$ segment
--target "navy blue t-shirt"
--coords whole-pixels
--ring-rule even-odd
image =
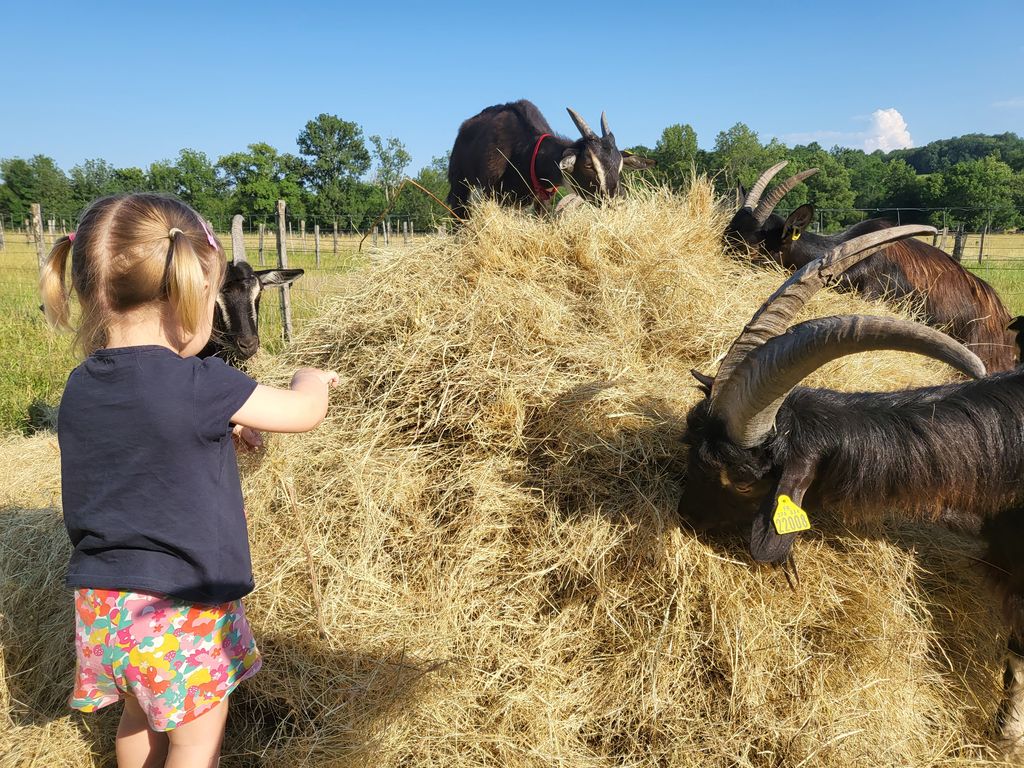
[[[184,358],[162,346],[140,346],[97,350],[71,373],[61,402],[58,419],[64,520],[74,548],[66,580],[67,586],[155,592],[194,602],[214,604],[239,598],[252,590],[253,582],[245,518],[230,419],[252,394],[257,382],[216,358]]]

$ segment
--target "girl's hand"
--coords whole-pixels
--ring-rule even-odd
[[[315,368],[310,367],[298,369],[294,375],[293,381],[300,378],[311,377],[332,388],[337,388],[340,379],[339,375],[334,371],[327,371]]]
[[[236,450],[245,453],[253,453],[262,448],[264,444],[260,432],[249,427],[237,424],[233,428],[232,435]]]

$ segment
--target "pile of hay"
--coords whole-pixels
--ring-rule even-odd
[[[699,396],[688,369],[713,372],[716,358],[781,278],[780,272],[752,268],[722,255],[718,237],[725,222],[707,183],[697,182],[685,198],[649,191],[602,210],[583,205],[552,222],[483,204],[466,230],[416,247],[384,253],[340,283],[286,355],[262,360],[257,376],[281,384],[299,364],[333,368],[342,375],[327,421],[312,434],[274,438],[263,456],[242,462],[258,588],[247,601],[266,667],[235,696],[223,766],[722,766],[981,765],[991,756],[987,741],[999,696],[1003,638],[970,557],[975,544],[936,529],[898,526],[853,532],[821,513],[797,549],[803,585],[794,593],[779,572],[752,567],[740,541],[698,539],[679,524],[676,511],[685,459],[679,442],[686,412]],[[55,483],[52,437],[0,445],[0,459],[46,476],[3,489],[0,613],[4,664],[0,703],[0,765],[88,766],[108,762],[116,712],[82,718],[62,710],[70,672],[70,612],[59,584],[67,547],[51,497]],[[944,380],[951,372],[918,357],[878,353],[838,361],[815,379],[842,388],[891,388]],[[852,297],[829,294],[816,298],[808,314],[883,310]]]

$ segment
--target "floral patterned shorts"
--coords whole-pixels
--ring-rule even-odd
[[[257,673],[262,662],[240,600],[217,605],[202,605],[154,594],[98,589],[78,589],[75,593],[77,663],[75,689],[68,702],[71,707],[88,713],[116,702],[126,694],[135,696],[154,731],[167,731],[192,720],[219,704],[241,681]]]

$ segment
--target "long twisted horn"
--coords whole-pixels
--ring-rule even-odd
[[[576,111],[571,108],[567,108],[569,115],[584,138],[597,138],[596,134],[591,130],[589,126],[581,116]]]
[[[757,205],[753,212],[754,217],[758,224],[762,226],[785,195],[801,182],[818,172],[818,168],[811,168],[800,172],[791,177],[773,189],[764,200]]]
[[[757,206],[761,195],[773,177],[783,168],[788,164],[788,161],[783,161],[774,165],[768,169],[762,174],[751,188],[743,202],[741,207],[746,207],[752,210]]]
[[[985,366],[974,353],[942,332],[919,323],[895,318],[848,315],[813,319],[794,326],[784,334],[771,339],[745,358],[719,396],[716,406],[724,418],[730,439],[738,445],[749,448],[760,444],[773,427],[776,415],[787,395],[802,379],[823,365],[840,357],[865,351],[887,349],[911,352],[941,360],[967,375],[977,378],[985,375]]]
[[[876,231],[847,241],[826,252],[821,258],[807,264],[787,279],[760,307],[733,343],[723,359],[715,378],[715,386],[712,391],[713,404],[717,402],[719,394],[731,377],[734,371],[749,354],[772,338],[783,333],[810,298],[829,282],[837,279],[843,272],[889,244],[911,236],[933,234],[937,231],[933,227],[921,225],[906,225]]]

